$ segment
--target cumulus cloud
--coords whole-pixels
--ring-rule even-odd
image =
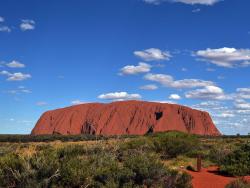
[[[177,94],[171,94],[169,97],[169,99],[176,100],[180,100],[182,98]]]
[[[33,20],[25,19],[24,21],[23,19],[20,25],[20,29],[23,31],[30,30],[34,30],[35,28],[35,21]]]
[[[242,100],[239,100],[235,101],[234,105],[237,109],[242,110],[250,110],[250,103],[246,102],[248,101]]]
[[[226,118],[230,118],[235,117],[235,114],[228,112],[223,112],[221,113],[216,115],[217,117]]]
[[[203,5],[212,5],[222,0],[142,0],[145,2],[150,4],[159,5],[161,3],[166,2],[181,3],[192,5],[198,4]]]
[[[11,62],[6,64],[8,67],[13,68],[23,68],[26,66],[18,61],[14,60],[12,61]]]
[[[4,17],[0,16],[0,22],[4,22],[5,21]]]
[[[185,95],[186,98],[198,99],[215,100],[223,100],[227,99],[227,97],[224,93],[222,89],[216,86],[205,86],[204,88],[200,89],[198,89],[186,92]]]
[[[1,71],[0,74],[0,75],[11,76],[11,73],[7,71],[3,70],[5,71]]]
[[[204,61],[209,62],[218,66],[229,68],[238,67],[245,67],[250,65],[249,61],[250,59],[250,49],[241,49],[229,48],[225,47],[223,48],[215,49],[211,49],[209,48],[205,50],[200,50],[194,53],[196,54],[193,54],[200,58]]]
[[[177,88],[191,88],[200,87],[216,85],[214,83],[210,81],[206,81],[197,79],[192,79],[174,80],[174,78],[172,76],[164,74],[154,74],[150,73],[144,76],[146,77],[143,77],[147,80],[154,81],[159,83],[166,87]]]
[[[31,90],[26,88],[27,87],[21,86],[20,86],[16,89],[14,89],[6,91],[7,93],[12,94],[19,94],[23,93],[28,94],[33,92]]]
[[[206,108],[213,109],[221,109],[222,106],[220,102],[216,101],[203,101],[198,104],[193,105],[194,108],[199,109],[208,109]]]
[[[120,70],[120,74],[123,75],[133,75],[137,74],[142,73],[150,72],[151,68],[151,65],[150,65],[146,63],[141,62],[136,66],[132,65],[128,65],[124,67]]]
[[[201,9],[199,8],[195,9],[192,10],[193,13],[197,13],[201,11]]]
[[[24,74],[20,72],[16,73],[10,74],[8,78],[6,79],[9,81],[21,81],[26,80],[32,77],[31,76],[30,74]]]
[[[71,101],[72,106],[73,105],[77,105],[87,103],[80,100],[76,99],[78,100],[75,100]]]
[[[7,26],[0,26],[0,32],[7,32],[7,33],[11,32],[11,29]]]
[[[147,49],[142,51],[136,51],[135,50],[134,55],[144,60],[145,61],[159,61],[164,60],[168,61],[172,56],[171,56],[170,52],[166,51],[161,51],[160,49],[154,48],[149,48],[151,49]]]
[[[236,93],[237,98],[246,99],[250,99],[250,88],[237,88],[236,92],[237,90],[237,95]]]
[[[48,105],[48,103],[43,101],[39,101],[35,104],[38,106],[44,106]]]
[[[113,100],[117,101],[128,100],[136,99],[140,99],[142,98],[141,95],[137,94],[130,94],[126,92],[114,92],[112,93],[108,93],[99,95],[98,98],[101,99]]]
[[[15,73],[11,73],[7,71],[2,71],[1,70],[0,75],[3,75],[8,77],[7,80],[8,81],[21,81],[31,78],[31,75],[30,74],[26,74],[19,72]]]
[[[193,5],[197,4],[204,5],[212,5],[222,0],[170,0],[173,2],[177,2]]]
[[[140,89],[145,90],[155,90],[159,88],[155,85],[153,84],[149,84],[147,85],[141,86]]]
[[[165,104],[163,103],[172,104],[177,104],[177,102],[176,101],[168,100],[159,100],[157,101],[150,101],[152,102],[161,103]]]

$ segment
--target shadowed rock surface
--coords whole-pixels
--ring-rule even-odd
[[[114,102],[106,104],[100,103],[92,103],[77,105],[45,112],[41,117],[32,131],[31,135],[52,134],[60,134],[64,135],[75,134],[111,135],[123,135],[127,134],[134,135],[142,135],[148,133],[175,130],[194,134],[205,135],[214,135],[212,136],[220,135],[220,133],[214,124],[210,116],[207,112],[191,109],[191,108],[175,104],[171,104],[139,101],[124,101],[122,102]]]

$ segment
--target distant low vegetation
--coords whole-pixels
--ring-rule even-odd
[[[203,159],[203,165],[220,165],[221,169],[221,173],[229,175],[249,175],[250,163],[250,146],[248,137],[201,137],[178,132],[169,132],[139,136],[108,137],[85,135],[73,136],[63,136],[59,135],[49,136],[35,136],[15,135],[17,136],[4,135],[0,136],[0,187],[17,187],[21,188],[38,187],[44,188],[49,187],[59,188],[64,187],[105,187],[109,188],[136,187],[148,187],[191,188],[191,176],[184,171],[187,166],[195,171],[196,159],[197,155],[201,155]],[[242,184],[242,182],[235,182],[227,186],[230,188],[236,184]]]
[[[48,135],[36,135],[38,136],[30,135],[7,135],[0,134],[0,142],[16,142],[20,143],[33,142],[45,142],[60,141],[64,142],[73,141],[73,142],[80,141],[99,140],[105,140],[113,138],[119,139],[126,138],[136,138],[139,136],[133,135],[127,135],[113,136],[93,135],[88,134],[76,135],[62,135],[58,134]],[[231,138],[250,138],[250,135],[223,135],[221,136],[216,137],[219,138],[227,139]],[[197,136],[200,138],[215,138],[212,136]],[[153,135],[163,135],[166,133],[155,133]]]

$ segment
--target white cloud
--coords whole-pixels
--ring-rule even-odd
[[[114,92],[112,93],[108,93],[99,95],[98,98],[101,99],[116,100],[128,100],[137,99],[141,99],[141,95],[137,94],[129,94],[126,92]]]
[[[7,33],[11,32],[11,29],[7,26],[0,26],[0,32],[7,32]]]
[[[193,5],[197,4],[204,5],[212,5],[222,0],[170,0],[173,2],[177,2]]]
[[[177,104],[177,102],[176,101],[168,100],[160,100],[158,101],[152,101],[150,102],[162,103],[173,104]]]
[[[184,67],[180,70],[184,72],[188,71],[186,67],[185,69]]]
[[[151,65],[150,65],[146,63],[141,62],[136,66],[132,65],[128,65],[124,67],[119,71],[121,71],[120,74],[123,75],[133,75],[137,74],[142,73],[150,72],[151,68]]]
[[[35,104],[38,106],[44,106],[48,105],[48,103],[43,101],[40,101]]]
[[[195,55],[201,58],[200,60],[206,61],[216,65],[218,66],[230,68],[235,67],[243,67],[250,66],[249,59],[250,61],[250,49],[241,49],[229,48],[225,47],[223,48],[215,49],[211,49],[209,48],[205,50],[200,50],[196,52],[195,51]]]
[[[172,56],[171,56],[170,52],[166,51],[161,51],[160,49],[154,48],[149,48],[151,49],[147,49],[142,51],[136,51],[135,50],[134,55],[146,61],[157,61],[164,60],[168,61]]]
[[[177,94],[171,94],[169,97],[169,99],[176,100],[180,100],[182,98]]]
[[[211,68],[206,68],[206,71],[211,72],[217,71],[215,69]]]
[[[198,4],[203,5],[212,5],[222,0],[142,0],[145,2],[151,4],[157,5],[164,2],[168,2],[181,3],[192,5]]]
[[[20,24],[20,29],[23,31],[30,30],[34,30],[35,28],[35,21],[26,19],[21,21],[23,22]]]
[[[27,87],[21,86],[20,86],[16,89],[14,89],[6,91],[7,93],[12,94],[17,94],[26,93],[24,94],[32,93],[32,91],[31,90],[26,88]]]
[[[155,90],[159,88],[155,85],[153,84],[149,84],[147,85],[141,86],[140,89],[145,90]]]
[[[205,86],[204,88],[200,89],[198,89],[186,92],[185,95],[186,98],[198,99],[215,100],[224,100],[229,98],[224,94],[224,93],[222,89],[216,86]]]
[[[145,2],[151,4],[157,5],[163,2],[163,0],[142,0]]]
[[[195,9],[192,10],[193,13],[197,13],[201,11],[201,9],[199,8]]]
[[[87,103],[80,100],[74,100],[72,101],[71,102],[72,105],[77,105]]]
[[[11,76],[11,72],[10,74],[9,72],[4,70],[5,71],[1,71],[0,74],[0,75]]]
[[[147,80],[154,81],[159,83],[166,87],[179,88],[190,88],[201,87],[215,85],[214,83],[210,81],[206,81],[197,79],[192,79],[174,80],[174,78],[172,76],[164,74],[152,74],[150,73],[144,76],[146,77],[143,77]]]
[[[5,21],[4,17],[0,16],[0,22],[4,22]]]
[[[220,109],[221,107],[221,103],[220,103],[217,101],[202,101],[201,103],[193,105],[194,108],[201,109],[208,109],[206,108],[213,109]]]
[[[230,118],[235,117],[235,114],[228,112],[223,112],[219,114],[217,114],[217,117],[226,118]]]
[[[239,100],[237,101],[236,101],[234,105],[237,109],[242,110],[250,110],[250,103],[249,103],[244,100]]]
[[[0,74],[1,75],[7,76],[7,78],[8,76],[7,81],[20,81],[25,80],[31,78],[31,75],[29,74],[24,74],[20,72],[16,73],[11,73],[7,71],[3,70],[5,71],[1,71]]]
[[[7,80],[10,81],[21,81],[31,78],[31,75],[29,74],[25,74],[18,72],[19,73],[14,73],[9,76]]]
[[[26,66],[18,61],[14,60],[9,63],[5,65],[9,66],[7,67],[14,68],[23,68]]]
[[[236,92],[237,91],[236,97],[237,95],[238,100],[239,98],[244,99],[250,99],[250,88],[237,88]]]

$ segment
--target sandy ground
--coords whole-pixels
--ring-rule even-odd
[[[194,188],[224,188],[227,184],[236,179],[235,177],[230,177],[222,176],[217,173],[218,171],[218,167],[210,167],[206,168],[203,168],[201,172],[186,171],[193,177],[192,183]],[[250,180],[250,177],[246,177],[246,178]]]

